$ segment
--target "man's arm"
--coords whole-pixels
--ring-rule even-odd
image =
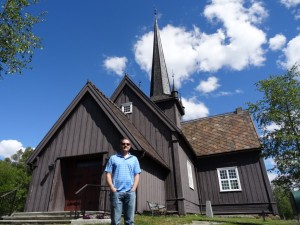
[[[136,174],[134,177],[134,183],[132,188],[131,189],[132,192],[135,192],[139,183],[139,180],[140,174]]]
[[[111,192],[116,192],[117,191],[113,184],[112,179],[112,174],[108,172],[106,174],[106,182],[109,187]]]

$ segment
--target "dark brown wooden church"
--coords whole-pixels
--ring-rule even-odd
[[[132,81],[126,74],[110,98],[106,96],[90,82],[86,83],[80,92],[42,140],[26,163],[32,165],[33,173],[28,195],[25,211],[30,212],[57,211],[74,211],[79,203],[75,193],[86,184],[105,185],[105,175],[103,171],[108,158],[119,149],[119,141],[121,137],[128,137],[132,143],[131,153],[139,158],[142,170],[139,186],[137,192],[137,212],[149,211],[147,201],[165,204],[168,210],[181,214],[194,213],[205,213],[206,201],[211,201],[212,209],[215,214],[255,214],[263,212],[277,215],[277,209],[273,198],[264,163],[260,156],[261,146],[254,125],[248,112],[239,108],[234,111],[215,116],[182,122],[181,118],[185,111],[174,85],[170,89],[170,85],[158,29],[157,19],[155,19],[154,30],[153,61],[152,68],[150,97],[144,94]],[[94,191],[86,191],[86,200],[90,202],[89,210],[99,210],[103,205],[104,196]]]

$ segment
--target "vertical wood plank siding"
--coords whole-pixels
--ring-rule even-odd
[[[165,179],[165,198],[169,211],[178,211],[177,204],[177,198],[183,199],[185,208],[186,208],[185,213],[194,213],[199,212],[199,202],[195,171],[193,166],[195,190],[190,189],[188,185],[187,164],[186,165],[188,157],[181,146],[178,146],[179,158],[179,164],[174,164],[173,152],[172,131],[166,124],[162,123],[160,118],[153,112],[147,106],[130,88],[125,87],[118,97],[114,101],[120,108],[123,103],[129,102],[133,102],[133,113],[127,115],[132,122],[165,161],[171,169],[171,170]],[[149,186],[152,186],[154,181],[162,171],[154,168],[151,173],[142,174],[141,181],[141,185],[139,191],[139,196],[148,196],[147,191]],[[183,179],[181,190],[183,188],[182,196],[178,196],[178,187],[176,187],[175,176],[174,170],[180,171],[174,167],[182,167],[181,174],[177,174]],[[146,199],[141,199],[140,203],[143,210],[146,203]],[[173,110],[164,109],[168,113],[174,113]],[[155,200],[156,196],[149,196]],[[157,171],[155,176],[153,176],[155,170]],[[189,160],[192,164],[193,164],[193,160]],[[143,163],[147,163],[144,160]]]
[[[56,163],[58,158],[92,154],[104,152],[110,152],[107,154],[111,155],[115,153],[114,149],[118,149],[121,136],[112,123],[101,109],[89,94],[88,94],[82,98],[82,102],[74,110],[58,130],[58,131],[46,145],[39,155],[38,168],[33,171],[32,180],[30,185],[29,194],[26,205],[26,211],[47,211],[48,209],[52,184],[53,182],[54,170],[49,171],[48,166],[51,163]]]
[[[137,197],[137,203],[138,207],[137,211],[142,213],[144,211],[149,211],[149,207],[147,203],[147,201],[154,203],[166,204],[165,193],[165,178],[166,174],[162,172],[161,166],[160,166],[147,157],[145,157],[140,159],[140,162],[142,171],[140,179],[140,183],[138,188]]]
[[[172,149],[172,134],[170,129],[163,123],[161,121],[148,107],[132,90],[127,87],[125,87],[115,101],[116,105],[120,107],[122,103],[131,102],[133,103],[133,113],[127,115],[132,122],[135,126],[149,142],[154,148],[163,158],[170,168],[173,168]],[[166,200],[176,198],[176,190],[174,178],[174,172],[171,170],[166,179]],[[144,192],[144,189],[139,191]],[[178,210],[173,208],[172,210]]]
[[[267,213],[274,212],[271,209],[272,203],[272,199],[269,199],[268,187],[264,182],[260,167],[259,151],[250,151],[252,152],[235,153],[221,156],[207,157],[198,160],[198,175],[201,193],[200,194],[200,202],[201,206],[205,211],[205,204],[207,200],[211,201],[214,213],[224,214],[229,213],[261,213],[263,209]],[[226,192],[220,192],[219,182],[218,181],[217,168],[228,167],[232,166],[237,166],[241,185],[242,191]]]
[[[62,211],[64,210],[65,202],[65,198],[63,186],[61,170],[61,160],[57,160],[53,181],[49,203],[48,211]]]
[[[185,199],[184,203],[186,210],[187,213],[199,213],[199,203],[198,188],[196,178],[195,169],[193,164],[193,160],[189,159],[188,157],[182,149],[179,153],[181,170],[181,176],[183,188],[183,198]],[[193,179],[194,189],[190,188],[189,183],[187,166],[187,162],[188,160],[191,164],[192,168],[192,173]]]

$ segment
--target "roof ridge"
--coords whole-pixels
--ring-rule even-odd
[[[118,109],[121,111],[119,112],[122,112],[120,108],[108,97],[98,88],[97,89],[96,85],[89,81],[89,83],[95,90],[96,91],[100,93],[101,95],[102,96],[107,100]]]
[[[125,75],[125,76],[121,82],[120,85],[124,81],[128,82],[128,85],[132,85],[132,86],[134,89],[135,90],[145,98],[142,98],[146,100],[148,104],[152,104],[150,105],[155,108],[156,112],[160,114],[164,119],[168,121],[175,130],[180,131],[180,129],[174,122],[170,120],[154,102],[133,82],[129,76]],[[115,94],[114,92],[112,96]]]
[[[209,116],[198,118],[185,121],[183,121],[182,120],[181,125],[187,123],[189,123],[201,120],[208,119],[212,118],[225,116],[228,115],[239,115],[240,113],[244,113],[248,111],[245,109],[243,110],[242,110],[238,113],[235,112],[237,111],[228,112],[220,114]]]

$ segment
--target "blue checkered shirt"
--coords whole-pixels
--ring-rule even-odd
[[[134,176],[137,174],[141,173],[141,171],[139,163],[137,157],[134,156],[130,154],[127,158],[124,158],[122,154],[118,153],[116,154],[111,156],[106,166],[105,171],[112,174],[112,181],[114,186],[117,190],[117,192],[126,192],[130,191],[133,185],[134,181]]]

